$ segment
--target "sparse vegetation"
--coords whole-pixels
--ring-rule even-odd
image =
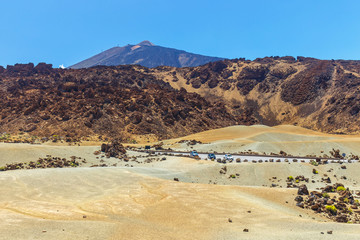
[[[333,205],[328,205],[324,208],[327,208],[325,209],[331,213],[331,214],[336,215],[337,213],[337,208]]]
[[[314,160],[310,160],[310,164],[314,166],[318,166],[320,164]]]
[[[28,163],[18,163],[6,164],[6,166],[4,166],[0,167],[0,171],[16,170],[21,169],[26,169],[45,168],[55,168],[72,167],[76,167],[80,166],[80,163],[76,160],[82,158],[72,157],[71,160],[67,160],[66,158],[52,157],[49,155],[45,158],[40,158],[35,162],[31,161]],[[82,162],[86,162],[85,158]]]
[[[322,194],[323,198],[330,198],[329,194],[325,192],[325,193]]]

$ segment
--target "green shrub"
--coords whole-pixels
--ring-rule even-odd
[[[293,181],[295,179],[291,176],[289,176],[288,179],[289,181]]]
[[[337,213],[337,208],[333,205],[327,205],[325,208],[334,215]]]
[[[6,169],[6,167],[0,167],[0,171],[5,171]]]
[[[321,195],[325,198],[330,198],[329,194],[328,193],[324,193]]]
[[[319,165],[318,162],[317,162],[313,160],[312,161],[311,159],[310,164],[314,166],[318,166]]]
[[[336,191],[340,192],[338,191],[345,191],[346,189],[346,188],[342,186],[338,186],[336,190]]]

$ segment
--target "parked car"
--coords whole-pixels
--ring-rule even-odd
[[[234,160],[231,154],[225,154],[224,159],[224,160],[229,161],[233,161]]]
[[[208,155],[208,159],[216,159],[216,157],[214,153],[209,153]]]
[[[190,156],[194,157],[198,156],[197,150],[196,152],[195,150],[190,152]]]

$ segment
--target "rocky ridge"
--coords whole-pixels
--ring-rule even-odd
[[[123,141],[127,141],[135,135],[145,135],[155,138],[170,138],[210,129],[233,125],[237,123],[250,124],[252,120],[251,117],[240,119],[232,113],[223,102],[213,103],[195,93],[189,93],[184,89],[176,90],[166,83],[152,75],[150,69],[138,66],[96,67],[89,69],[52,69],[50,65],[40,64],[35,67],[31,64],[19,64],[0,69],[0,96],[2,104],[0,108],[0,131],[13,134],[25,132],[34,136],[63,136],[67,138],[72,138],[92,136],[119,138]]]
[[[87,69],[53,69],[50,64],[41,63],[36,66],[32,64],[18,64],[14,66],[0,67],[0,96],[2,104],[0,108],[0,131],[10,133],[26,132],[32,135],[49,137],[55,135],[70,138],[93,136],[119,138],[127,142],[135,136],[145,136],[154,140],[177,137],[206,130],[238,124],[263,124],[267,125],[292,124],[324,132],[353,134],[360,132],[360,61],[322,60],[300,57],[268,57],[251,61],[243,59],[227,60],[209,63],[203,66],[182,68],[166,67],[148,68],[135,65],[110,67],[100,66]]]
[[[325,132],[342,134],[359,133],[360,120],[359,116],[360,108],[360,61],[330,60],[320,60],[311,58],[297,57],[267,57],[252,61],[243,59],[226,60],[207,64],[199,67],[178,69],[167,67],[159,67],[154,70],[154,74],[175,88],[184,88],[189,92],[194,92],[198,93],[207,99],[212,99],[216,101],[225,101],[227,105],[233,105],[235,112],[238,108],[249,115],[253,115],[258,123],[272,126],[282,124],[298,125],[303,127]]]
[[[360,223],[360,211],[358,210],[360,205],[358,200],[360,193],[358,192],[354,195],[349,189],[344,187],[344,185],[340,183],[337,183],[333,185],[328,185],[323,188],[321,192],[317,191],[308,192],[306,185],[301,185],[298,190],[298,195],[295,199],[298,207],[310,209],[317,213],[322,214],[331,219],[337,222],[348,223]]]

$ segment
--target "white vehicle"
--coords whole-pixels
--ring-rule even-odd
[[[234,160],[231,154],[225,154],[224,159],[224,160],[229,161],[233,161]]]

